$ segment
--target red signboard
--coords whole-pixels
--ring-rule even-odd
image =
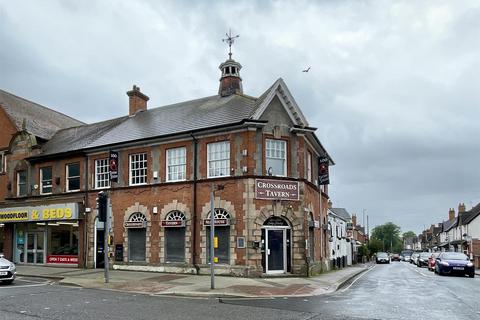
[[[146,221],[128,221],[124,222],[124,227],[127,228],[146,228]]]
[[[226,226],[230,225],[230,219],[215,219],[215,226]],[[211,223],[210,219],[204,219],[204,225],[210,225]]]
[[[256,179],[255,184],[255,199],[276,200],[284,200],[299,201],[299,183],[294,181],[271,180],[269,179]]]
[[[78,264],[78,256],[72,255],[48,255],[47,258],[47,263],[56,264]]]
[[[184,227],[185,225],[185,220],[162,220],[161,222],[161,226],[164,227]]]

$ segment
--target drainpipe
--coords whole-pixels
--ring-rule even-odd
[[[199,267],[196,260],[196,250],[198,241],[197,236],[197,231],[196,233],[197,225],[196,227],[197,221],[197,170],[198,154],[197,156],[198,148],[198,141],[192,131],[191,135],[194,144],[193,161],[193,196],[192,225],[192,230],[193,238],[191,252],[192,250],[192,262],[198,274],[199,274]]]
[[[87,268],[88,250],[88,240],[87,231],[88,227],[87,220],[87,214],[85,211],[86,208],[88,208],[88,155],[85,155],[85,173],[84,182],[85,186],[84,191],[85,189],[84,210],[84,244],[83,253],[84,257],[83,262],[83,268],[85,269]]]

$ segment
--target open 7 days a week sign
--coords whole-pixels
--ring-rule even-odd
[[[276,200],[282,200],[299,201],[299,183],[295,181],[276,180],[268,179],[255,179],[255,199]]]

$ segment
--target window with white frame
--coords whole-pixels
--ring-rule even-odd
[[[307,152],[307,180],[311,182],[312,180],[312,154],[309,152]]]
[[[110,186],[109,162],[109,161],[108,157],[107,158],[99,159],[95,160],[95,189],[109,188]]]
[[[266,139],[266,171],[268,175],[279,176],[287,176],[286,163],[286,141],[282,140]]]
[[[0,151],[0,173],[5,173],[6,171],[6,162],[5,151]]]
[[[79,191],[80,189],[80,164],[78,163],[74,163],[72,164],[67,164],[66,169],[66,191],[68,192]]]
[[[141,185],[147,183],[147,153],[139,153],[137,154],[131,154],[129,158],[130,185]]]
[[[17,196],[26,196],[27,194],[27,174],[26,170],[19,170],[21,171],[17,171]]]
[[[167,149],[166,154],[167,162],[166,160],[167,166],[167,175],[166,179],[170,182],[173,181],[181,181],[186,179],[186,147],[181,147],[179,148]]]
[[[52,193],[52,167],[43,167],[45,168],[40,168],[40,194],[48,194]]]
[[[221,141],[223,142],[209,143],[207,146],[207,153],[208,171],[207,176],[208,178],[224,176],[230,176],[230,141]]]

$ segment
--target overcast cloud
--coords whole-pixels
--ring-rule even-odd
[[[476,1],[230,1],[221,2],[201,1],[193,5],[188,1],[0,1],[0,88],[53,108],[86,122],[93,122],[124,115],[128,112],[126,91],[135,83],[151,98],[149,105],[153,107],[216,94],[218,89],[219,64],[227,58],[227,49],[221,39],[230,26],[240,37],[234,47],[234,58],[241,63],[244,92],[257,97],[279,77],[283,78],[312,126],[317,127],[317,134],[336,162],[332,170],[331,196],[334,204],[360,216],[365,208],[372,226],[389,221],[399,224],[403,231],[412,230],[418,232],[425,226],[447,219],[449,209],[464,201],[468,208],[480,202],[479,93],[480,75],[480,3]],[[309,65],[311,69],[308,74],[300,71]]]

